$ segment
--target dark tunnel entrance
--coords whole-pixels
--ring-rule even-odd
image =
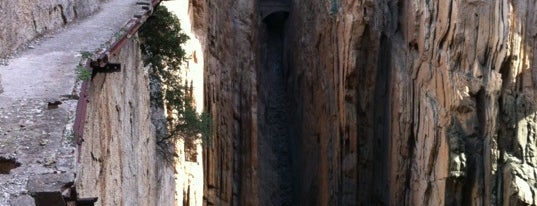
[[[269,28],[277,29],[277,27],[280,27],[282,29],[288,16],[288,12],[286,11],[277,11],[272,13],[271,13],[265,17],[264,17],[263,21]]]
[[[260,98],[258,103],[260,112],[258,117],[259,127],[259,143],[258,147],[259,167],[260,199],[261,205],[272,205],[277,206],[293,205],[293,190],[292,185],[293,179],[290,140],[291,136],[289,102],[289,97],[287,91],[285,72],[284,55],[286,28],[286,20],[288,16],[288,12],[281,9],[277,9],[263,16],[263,36],[262,45],[263,65],[258,72],[259,76],[259,90]]]

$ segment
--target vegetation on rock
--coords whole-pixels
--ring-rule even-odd
[[[179,75],[182,64],[188,59],[185,50],[181,47],[189,38],[186,34],[182,32],[178,18],[164,7],[160,6],[155,9],[153,14],[141,28],[139,33],[141,41],[141,47],[144,57],[144,63],[151,66],[152,70],[151,74],[154,79],[159,82],[160,90],[156,96],[152,99],[156,104],[165,105],[167,116],[168,131],[166,135],[157,137],[160,146],[165,146],[169,141],[179,137],[188,138],[203,138],[204,144],[207,144],[211,133],[211,119],[209,114],[204,112],[200,115],[195,110],[192,97],[189,93],[190,88],[185,85]]]
[[[78,65],[76,69],[76,74],[78,79],[83,81],[88,80],[90,79],[92,74],[90,70],[85,67],[81,65]]]

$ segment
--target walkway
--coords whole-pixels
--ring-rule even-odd
[[[104,46],[134,14],[142,9],[136,5],[136,0],[111,0],[101,5],[101,10],[92,16],[69,25],[61,31],[47,36],[33,49],[26,50],[19,56],[10,60],[7,66],[0,66],[0,172],[3,168],[2,159],[14,159],[21,165],[7,174],[0,174],[0,205],[33,205],[33,200],[29,195],[33,192],[50,190],[57,191],[62,184],[74,181],[74,176],[76,164],[76,150],[73,143],[72,126],[77,102],[78,86],[75,70],[81,58],[80,51],[95,51]]]

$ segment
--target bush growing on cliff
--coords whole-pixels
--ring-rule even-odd
[[[151,64],[156,69],[155,73],[166,79],[162,80],[172,80],[169,78],[175,78],[175,73],[179,71],[181,64],[187,60],[186,53],[182,46],[189,38],[186,34],[182,32],[178,18],[164,7],[162,6],[158,6],[151,17],[143,24],[139,31],[140,36],[142,40],[141,48],[144,55],[144,62],[147,64]]]
[[[91,78],[91,71],[89,70],[85,67],[81,65],[78,65],[76,70],[76,74],[78,79],[83,81],[88,80]]]
[[[140,29],[141,48],[144,56],[144,63],[152,67],[151,77],[158,82],[159,92],[152,96],[152,102],[158,105],[165,105],[165,109],[168,117],[167,124],[168,131],[166,135],[160,136],[158,140],[160,146],[165,146],[171,142],[169,141],[180,136],[186,138],[198,138],[201,133],[202,140],[207,140],[211,135],[211,117],[205,112],[199,116],[192,104],[192,95],[187,95],[191,89],[184,85],[179,77],[181,65],[188,59],[182,45],[189,39],[187,35],[182,32],[178,18],[162,6],[158,6],[151,17],[147,21]],[[209,142],[202,141],[206,144]]]

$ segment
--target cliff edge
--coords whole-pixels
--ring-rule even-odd
[[[14,6],[1,15],[15,15],[14,10],[22,18],[0,23],[3,31],[31,32],[25,38],[17,41],[7,38],[20,33],[13,32],[1,39],[11,44],[0,43],[7,51],[36,36],[42,34],[41,31],[28,31],[24,26],[26,18],[32,17],[36,26],[44,26],[47,31],[59,30],[46,36],[38,42],[11,59],[4,65],[0,66],[0,152],[0,205],[63,205],[65,201],[78,203],[80,198],[90,198],[97,197],[97,204],[132,205],[125,200],[136,201],[147,200],[149,205],[173,205],[173,186],[168,187],[159,178],[167,175],[156,172],[154,148],[154,140],[149,119],[148,92],[149,85],[145,71],[141,66],[141,57],[136,35],[129,36],[127,44],[121,48],[121,54],[112,60],[122,65],[122,73],[100,73],[88,80],[89,84],[95,85],[89,95],[90,106],[87,124],[92,125],[83,140],[77,141],[73,127],[77,104],[79,104],[82,77],[77,74],[83,65],[79,65],[82,59],[92,54],[101,52],[114,43],[120,31],[132,17],[143,9],[132,0],[111,0],[102,4],[98,1],[71,2],[63,1],[48,9],[50,15],[58,15],[47,19],[31,15],[24,11],[41,11],[49,6],[50,1],[32,4],[10,1],[2,2],[0,10],[7,10],[6,4],[24,5],[24,9]],[[137,116],[136,121],[126,118],[123,125],[92,130],[102,119],[92,119],[93,115],[105,113],[109,102],[97,100],[102,95],[110,95],[128,104],[124,107],[114,107],[114,110],[121,110],[124,116]],[[144,168],[134,171],[138,178],[131,178],[127,175],[123,175],[130,183],[120,184],[123,189],[139,194],[140,199],[135,199],[133,194],[111,195],[104,193],[94,194],[95,188],[91,188],[91,193],[84,189],[91,183],[103,188],[108,184],[118,185],[107,172],[128,171],[131,165],[139,165]],[[92,141],[98,141],[104,137],[111,139],[118,138],[135,141],[131,144],[124,143],[120,145],[130,148],[117,151],[130,158],[115,156],[109,159],[98,157],[91,159],[101,150],[115,151],[108,147],[93,148]],[[97,177],[89,175],[93,170],[86,167],[104,159],[106,164],[108,159],[125,163],[114,170],[97,170]],[[135,99],[99,90],[105,79],[113,80],[118,77],[122,77],[112,87],[133,95],[138,94]],[[113,136],[94,136],[89,131],[98,132],[123,131]],[[166,198],[154,189],[158,184],[172,193]],[[99,12],[75,22],[71,17],[79,17],[88,15],[99,8]],[[141,131],[120,130],[128,125]],[[147,192],[135,190],[141,185],[147,186]],[[173,185],[173,169],[168,175]],[[118,198],[123,201],[110,200],[109,197]],[[109,122],[102,125],[112,126]],[[99,181],[104,178],[111,181]],[[88,6],[81,5],[88,2]]]

